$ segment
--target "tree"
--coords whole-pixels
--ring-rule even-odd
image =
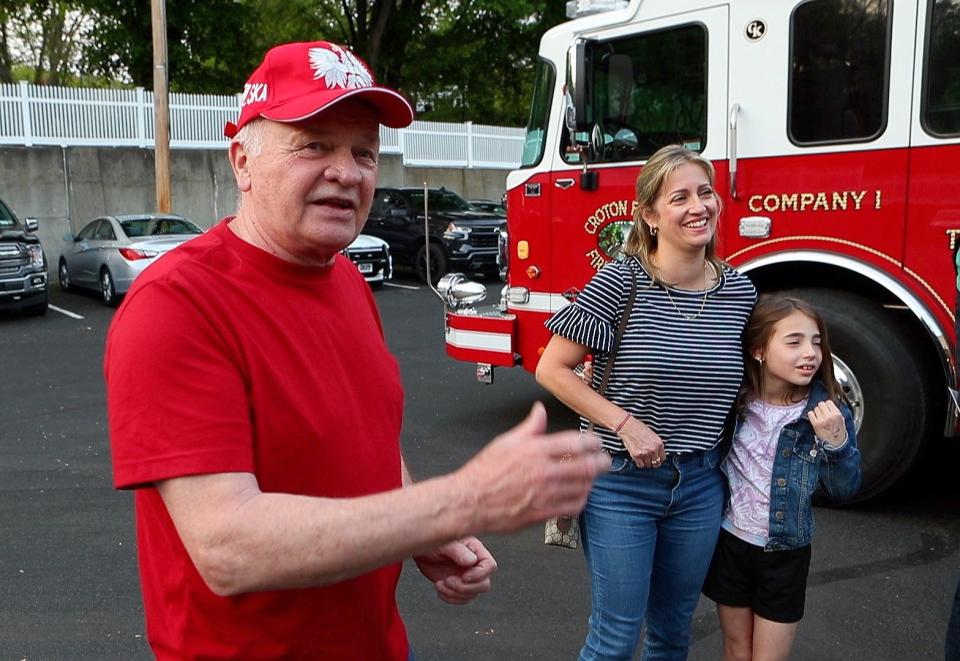
[[[513,125],[524,124],[528,115],[539,39],[547,29],[565,20],[563,3],[546,0],[464,0],[460,3],[447,5],[437,18],[437,27],[422,40],[412,44],[406,55],[405,79],[414,85],[412,94],[417,100],[421,117],[425,119],[463,121]]]
[[[172,91],[204,93],[236,93],[260,58],[250,47],[249,33],[257,27],[247,6],[234,0],[166,0],[166,7],[169,86]],[[150,89],[153,85],[153,53],[150,3],[145,0],[134,2],[117,2],[113,0],[79,0],[98,16],[84,49],[84,61],[89,72],[122,80]]]
[[[542,32],[565,19],[563,3],[555,0],[463,0],[456,2],[431,0],[243,0],[256,14],[262,53],[273,43],[326,39],[347,45],[371,64],[380,82],[399,89],[414,102],[421,118],[461,121],[468,119],[490,123],[523,124],[526,120],[534,72],[533,64]]]
[[[5,0],[0,5],[0,83],[13,83],[13,73],[14,60],[11,51],[11,40],[10,29],[8,25],[11,16],[17,9],[14,2]]]
[[[78,0],[4,0],[0,7],[0,81],[13,82],[15,68],[19,65],[28,69],[34,84],[60,84],[78,73],[79,43],[90,24],[90,16],[82,8]]]
[[[403,67],[408,44],[423,34],[430,25],[432,6],[447,5],[438,0],[298,0],[243,0],[244,4],[257,15],[261,52],[278,42],[326,40],[345,45],[364,59],[376,73],[378,81],[391,87],[404,88]]]
[[[413,101],[421,118],[499,124],[523,124],[526,119],[538,43],[542,32],[563,20],[563,2],[556,0],[265,0],[165,0],[170,90],[203,93],[237,93],[266,50],[277,43],[324,39],[346,45],[370,63],[379,82],[400,90]],[[150,4],[147,0],[0,0],[0,82],[14,80],[16,66],[30,63],[33,80],[62,83],[65,76],[97,76],[102,80],[153,88],[153,61]]]

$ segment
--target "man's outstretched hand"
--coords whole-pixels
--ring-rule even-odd
[[[611,458],[602,450],[599,438],[574,431],[546,434],[546,413],[542,404],[536,403],[527,418],[517,426],[496,438],[456,473],[464,498],[473,503],[477,524],[473,530],[497,532],[512,532],[555,516],[575,514],[582,510],[595,478],[609,469]]]

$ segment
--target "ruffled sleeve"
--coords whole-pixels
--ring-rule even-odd
[[[610,325],[574,304],[565,307],[553,315],[544,325],[553,333],[559,335],[579,344],[589,347],[601,353],[608,353],[612,347],[613,331]]]
[[[612,347],[614,331],[614,322],[621,316],[625,298],[624,285],[624,266],[615,262],[600,270],[578,296],[575,302],[561,309],[545,322],[546,328],[553,333],[590,348],[599,353],[609,353]]]

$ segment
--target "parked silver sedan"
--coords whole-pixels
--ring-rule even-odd
[[[68,234],[64,236],[65,245],[59,260],[58,275],[61,288],[66,291],[76,287],[99,291],[105,305],[114,306],[129,289],[136,276],[160,256],[202,232],[198,226],[181,216],[156,214],[102,216],[87,224],[76,235]]]

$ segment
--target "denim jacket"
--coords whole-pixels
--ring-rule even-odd
[[[855,427],[851,411],[845,403],[840,405],[848,439],[840,448],[830,449],[817,439],[806,413],[828,398],[826,390],[821,381],[815,381],[811,386],[807,405],[799,418],[785,425],[778,440],[771,481],[770,494],[769,537],[765,549],[770,551],[800,548],[810,543],[814,530],[814,523],[811,500],[819,481],[834,500],[848,499],[858,490],[861,480],[860,453],[857,447]],[[733,431],[734,440],[742,421],[737,417]]]

